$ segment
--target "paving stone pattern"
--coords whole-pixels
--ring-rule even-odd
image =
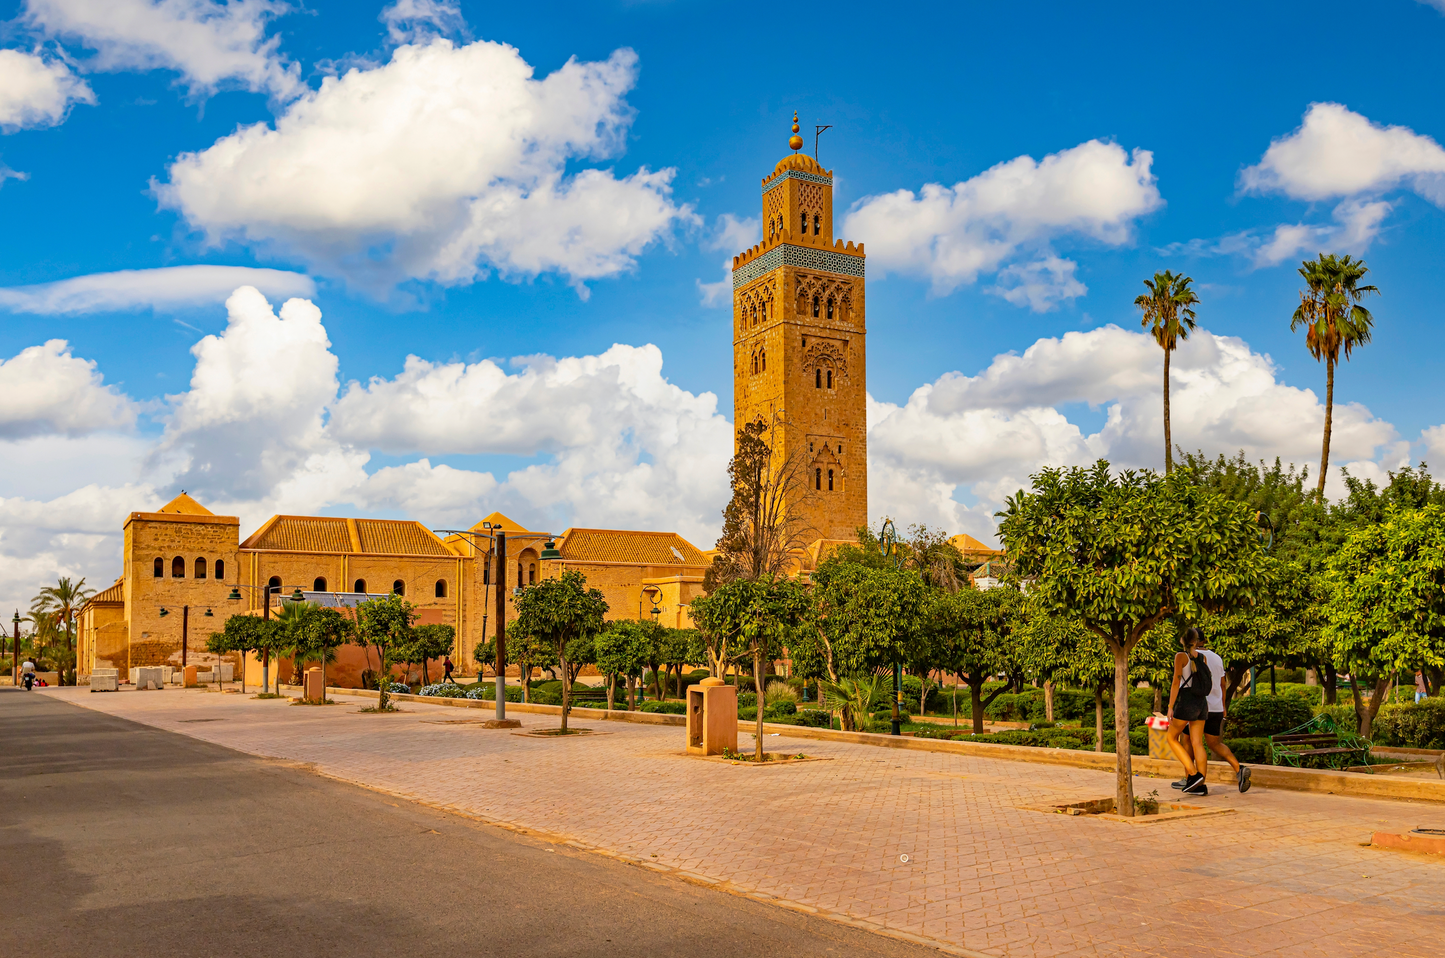
[[[1235,808],[1233,813],[1140,826],[1028,811],[1018,806],[1076,801],[1112,795],[1112,774],[936,753],[895,751],[849,744],[768,738],[768,747],[828,758],[769,769],[687,759],[680,728],[600,722],[574,711],[573,724],[598,730],[593,735],[547,740],[457,723],[490,714],[409,703],[402,715],[360,715],[361,700],[341,698],[335,707],[305,707],[203,691],[88,693],[83,689],[56,689],[43,694],[250,753],[311,764],[321,773],[705,879],[727,889],[933,941],[950,950],[1005,956],[1312,956],[1438,956],[1445,936],[1445,860],[1364,847],[1372,832],[1445,826],[1445,806],[1255,789],[1245,795],[1217,787],[1202,803]],[[1139,778],[1136,791],[1171,796],[1167,780]],[[555,726],[555,717],[517,714],[527,729]]]

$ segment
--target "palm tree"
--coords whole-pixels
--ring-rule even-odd
[[[75,643],[74,629],[80,610],[96,590],[86,587],[84,578],[73,584],[69,577],[60,577],[56,585],[42,588],[32,601],[31,613],[48,613],[54,616],[56,623],[64,629],[67,642],[67,651],[74,657]],[[61,684],[65,684],[62,673]]]
[[[1143,281],[1150,293],[1136,297],[1135,305],[1143,311],[1142,326],[1152,326],[1150,332],[1164,351],[1163,394],[1163,413],[1166,475],[1172,471],[1172,446],[1170,404],[1170,361],[1172,352],[1196,326],[1194,307],[1200,301],[1191,286],[1192,278],[1166,270],[1156,273],[1153,279]]]
[[[1316,260],[1304,262],[1298,271],[1307,284],[1300,294],[1301,304],[1292,316],[1291,331],[1306,326],[1306,347],[1317,361],[1324,359],[1327,371],[1326,413],[1324,426],[1322,458],[1317,487],[1317,498],[1323,502],[1331,437],[1335,370],[1342,353],[1347,360],[1354,346],[1370,343],[1373,319],[1369,310],[1358,304],[1365,294],[1380,292],[1374,285],[1359,285],[1368,270],[1363,260],[1321,253]]]

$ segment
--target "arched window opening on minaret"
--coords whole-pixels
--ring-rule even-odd
[[[203,579],[207,578],[207,563],[206,559],[202,557],[198,557],[194,562],[194,578],[199,579]]]
[[[826,384],[828,389],[833,389],[833,373],[831,369],[826,371]]]
[[[313,582],[313,592],[326,592],[328,583],[326,577],[316,577]]]
[[[764,349],[760,354],[760,371],[764,373],[766,372],[766,352]]]
[[[223,580],[224,576],[224,561],[219,559],[215,561],[214,572],[214,578],[217,580]]]
[[[750,321],[752,326],[756,326],[758,320],[756,304],[750,308]]]
[[[802,235],[806,235],[808,231],[808,215],[805,210],[799,215],[801,216],[800,223],[800,232]]]
[[[362,594],[367,594],[367,586],[364,579],[358,579],[354,582],[353,593]]]
[[[828,469],[828,491],[834,491],[834,469]]]
[[[812,300],[812,316],[815,318],[819,317],[820,313],[820,297],[815,293]]]
[[[173,559],[172,563],[171,576],[174,578],[185,578],[185,561],[183,557],[178,556]]]
[[[822,472],[821,468],[815,468],[815,490],[821,490],[822,476]]]
[[[814,235],[820,235],[821,229],[821,219],[820,215],[816,214],[814,216],[814,222],[813,231]]]
[[[164,569],[164,563],[162,557],[155,557],[153,565],[153,577],[163,577]]]
[[[815,388],[822,389],[822,370],[820,368],[815,370]]]
[[[830,296],[826,303],[826,317],[830,320],[834,318],[834,299]]]

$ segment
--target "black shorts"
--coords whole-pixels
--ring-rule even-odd
[[[1176,699],[1173,712],[1173,718],[1188,722],[1207,720],[1208,710],[1207,702],[1203,697],[1181,694]]]
[[[1204,730],[1206,735],[1219,736],[1222,734],[1222,730],[1224,718],[1224,712],[1210,712],[1205,722]]]

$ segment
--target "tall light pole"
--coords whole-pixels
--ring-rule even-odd
[[[19,628],[21,620],[17,608],[12,618],[13,628],[13,649],[12,672],[12,684],[19,686]]]
[[[182,624],[182,666],[184,670],[188,663],[187,653],[188,637],[188,628],[189,606],[183,604],[182,611],[183,615]],[[161,606],[159,613],[159,617],[165,617],[169,615],[169,610]],[[205,617],[213,617],[213,613],[211,609],[207,608],[204,614]]]

